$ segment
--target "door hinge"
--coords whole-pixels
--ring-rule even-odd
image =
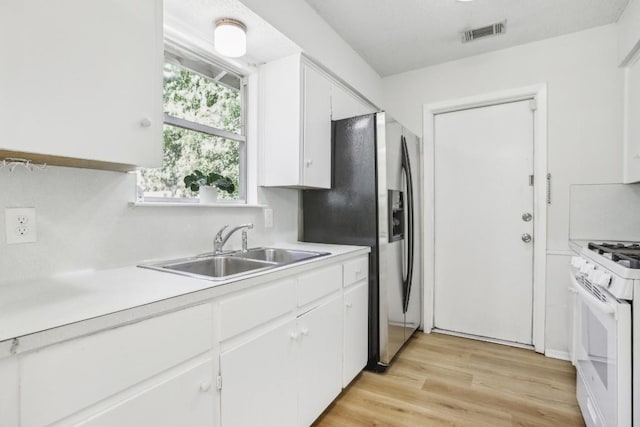
[[[529,175],[529,186],[534,186],[534,175]]]
[[[536,99],[531,99],[530,102],[530,107],[531,111],[536,111],[537,109],[537,103]]]
[[[222,388],[222,378],[219,374],[216,378],[216,386],[217,390],[221,390]]]

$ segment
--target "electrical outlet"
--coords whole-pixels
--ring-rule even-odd
[[[273,209],[267,208],[266,207],[263,211],[264,217],[264,227],[267,228],[272,228],[273,226]]]
[[[35,208],[5,208],[5,214],[6,236],[7,244],[15,244],[36,242],[37,238],[36,219],[36,213]]]

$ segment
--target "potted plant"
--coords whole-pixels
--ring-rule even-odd
[[[219,189],[230,194],[236,189],[231,179],[215,172],[211,172],[207,175],[196,169],[193,173],[184,177],[185,186],[192,191],[200,193],[200,203],[215,203],[217,200],[217,190]]]

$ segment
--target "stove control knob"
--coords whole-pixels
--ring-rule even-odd
[[[588,272],[587,276],[587,280],[592,283],[597,283],[602,273],[600,271],[596,270],[592,270]]]
[[[610,285],[611,281],[611,275],[607,273],[602,273],[598,279],[597,278],[597,283],[599,286],[607,288]]]

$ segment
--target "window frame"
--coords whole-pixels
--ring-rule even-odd
[[[232,200],[218,200],[215,204],[236,205],[247,205],[247,181],[248,177],[247,168],[247,77],[234,69],[231,65],[199,54],[189,49],[180,48],[170,43],[165,43],[163,64],[168,62],[220,85],[228,86],[218,80],[227,74],[231,74],[238,78],[240,83],[239,93],[240,97],[240,134],[235,133],[200,123],[172,116],[164,112],[164,101],[163,105],[163,125],[168,125],[212,136],[234,141],[238,143],[238,199]],[[206,66],[212,66],[221,69],[224,73],[217,76],[208,75],[183,65],[179,63],[175,64],[175,58],[182,58],[187,59],[191,62],[196,62]],[[143,202],[156,203],[182,203],[186,205],[199,203],[197,198],[147,197],[143,197]]]

